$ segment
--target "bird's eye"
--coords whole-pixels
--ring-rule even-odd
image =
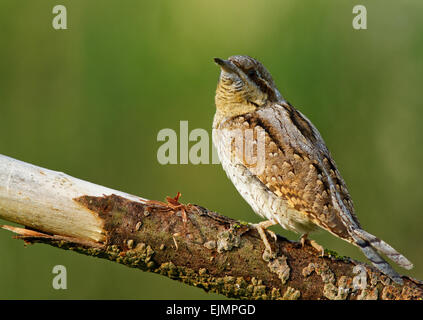
[[[249,71],[248,69],[247,75],[250,77],[254,77],[256,75],[256,71],[254,69],[250,69]]]

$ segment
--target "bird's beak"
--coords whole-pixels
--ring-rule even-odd
[[[228,60],[224,60],[219,58],[214,58],[215,63],[219,65],[221,68],[223,70],[229,73],[233,73],[238,74],[238,72],[237,68],[232,62]]]

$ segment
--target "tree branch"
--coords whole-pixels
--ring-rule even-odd
[[[275,256],[266,255],[263,243],[255,229],[248,224],[225,217],[196,205],[179,203],[179,196],[167,199],[167,203],[148,200],[77,179],[61,173],[41,168],[0,155],[0,218],[22,224],[25,228],[1,226],[16,233],[18,239],[22,239],[27,243],[42,243],[100,258],[107,259],[142,270],[161,274],[184,283],[235,298],[254,299],[423,299],[423,283],[405,276],[403,285],[398,285],[372,267],[327,251],[324,257],[320,257],[318,252],[309,245],[303,246],[279,236],[276,241],[270,241]]]

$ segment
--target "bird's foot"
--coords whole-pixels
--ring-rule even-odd
[[[314,248],[319,252],[321,257],[324,257],[324,253],[325,253],[324,247],[319,244],[314,240],[312,240],[308,239],[308,234],[303,234],[300,239],[301,244],[303,248],[307,242]]]
[[[270,244],[264,231],[266,230],[272,237],[275,241],[277,240],[277,236],[276,235],[273,231],[266,229],[269,227],[276,224],[277,223],[272,221],[268,220],[256,224],[252,224],[252,225],[258,232],[265,246],[265,251],[263,255],[264,258],[266,256],[265,260],[269,260],[269,258],[274,256],[274,254],[272,251]]]

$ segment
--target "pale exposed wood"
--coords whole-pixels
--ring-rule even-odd
[[[104,241],[104,235],[102,229],[102,220],[98,218],[97,214],[83,207],[72,199],[85,195],[98,196],[115,194],[137,202],[144,199],[75,178],[61,172],[53,171],[0,155],[0,218],[27,226],[34,229],[47,232],[97,241]]]

